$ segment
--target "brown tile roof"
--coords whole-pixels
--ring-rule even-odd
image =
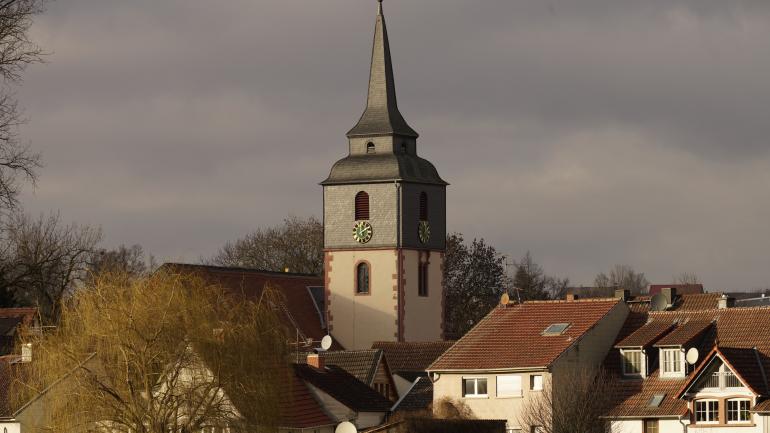
[[[281,419],[279,427],[300,429],[334,425],[336,424],[326,413],[318,402],[310,392],[303,380],[298,377],[292,377],[291,384],[290,400],[281,405]]]
[[[683,311],[694,311],[715,309],[718,308],[718,301],[723,296],[719,293],[704,293],[700,294],[684,294],[680,296],[678,295],[672,310]]]
[[[766,399],[766,400],[760,402],[755,405],[752,409],[752,411],[756,412],[765,413],[770,413],[770,399]]]
[[[241,294],[249,298],[256,299],[261,295],[265,286],[269,284],[281,293],[284,303],[281,307],[286,323],[291,329],[292,335],[298,329],[300,339],[312,338],[317,341],[324,337],[327,332],[323,329],[321,318],[308,289],[309,286],[324,286],[322,277],[305,274],[299,274],[265,271],[249,269],[188,264],[166,263],[162,268],[170,269],[176,272],[191,272],[214,284],[218,284],[237,294]],[[342,349],[335,340],[333,348]]]
[[[687,346],[709,329],[712,324],[712,321],[690,320],[683,323],[679,324],[669,333],[655,343],[655,347],[670,346]]]
[[[424,372],[435,360],[449,349],[456,342],[452,341],[435,341],[431,342],[374,342],[371,348],[383,350],[389,367],[392,373],[415,372]]]
[[[668,333],[675,325],[672,321],[666,320],[652,320],[639,328],[631,334],[619,342],[614,346],[617,348],[642,347],[646,347],[654,343],[664,335]]]
[[[383,351],[378,349],[364,349],[362,350],[332,351],[320,352],[319,356],[323,358],[326,365],[336,365],[349,373],[362,382],[370,386],[372,385],[378,367],[383,357]],[[307,354],[303,353],[301,359],[296,363],[306,363],[306,359]]]
[[[757,395],[768,395],[768,389],[765,376],[763,374],[763,368],[758,350],[751,348],[743,348],[717,347],[717,352],[720,353],[730,368]]]
[[[579,339],[583,334],[594,326],[614,308],[623,302],[617,299],[591,299],[572,301],[532,301],[495,308],[460,340],[430,366],[429,370],[474,370],[535,367],[547,367],[562,353]],[[542,335],[547,326],[557,323],[570,323],[569,327],[560,335]]]
[[[392,403],[376,391],[341,368],[333,365],[326,366],[322,371],[306,364],[293,364],[296,375],[303,380],[328,394],[333,398],[354,411],[379,412],[388,412]]]
[[[715,321],[713,325],[700,338],[691,342],[703,353],[708,353],[717,343],[720,350],[729,352],[728,359],[732,356],[736,365],[736,373],[747,376],[745,381],[755,383],[757,388],[763,389],[754,375],[761,375],[760,362],[765,372],[770,372],[770,333],[756,331],[770,328],[770,307],[753,307],[751,308],[733,308],[696,311],[673,311],[637,313],[655,320],[673,322],[697,321],[701,323]],[[675,398],[692,376],[692,372],[682,379],[660,378],[657,361],[653,366],[653,370],[647,379],[625,379],[621,377],[619,350],[611,350],[605,361],[605,367],[615,378],[615,405],[608,413],[608,417],[654,417],[677,416],[687,412],[686,400]],[[634,314],[630,314],[620,334],[630,335],[639,325],[640,319]],[[654,394],[667,394],[659,408],[649,408],[648,403]],[[753,363],[749,355],[753,347],[757,347],[760,361],[754,357]],[[707,357],[703,357],[696,366],[696,372],[706,361]]]

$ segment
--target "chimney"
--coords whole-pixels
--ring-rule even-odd
[[[322,370],[324,369],[324,361],[322,357],[318,354],[316,353],[309,353],[307,356],[307,364],[317,369]]]
[[[579,297],[579,296],[573,293],[568,293],[566,296],[566,301],[574,301],[578,299]]]
[[[729,297],[725,294],[721,294],[723,295],[718,299],[718,309],[724,309],[734,307],[735,303],[735,299],[731,297]]]
[[[665,287],[661,289],[661,292],[665,297],[668,305],[673,305],[676,299],[676,288],[672,287]]]
[[[615,298],[618,299],[625,301],[629,300],[631,296],[631,294],[630,290],[622,289],[616,289],[614,293],[615,293]]]

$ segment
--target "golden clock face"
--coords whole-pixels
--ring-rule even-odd
[[[420,221],[418,227],[418,234],[420,242],[424,244],[430,240],[430,226],[428,221]]]
[[[373,231],[371,224],[367,221],[359,221],[354,225],[353,232],[353,237],[357,242],[361,243],[365,243],[369,242],[372,237]]]

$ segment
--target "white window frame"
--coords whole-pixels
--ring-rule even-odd
[[[522,375],[497,375],[496,378],[496,396],[499,398],[517,398],[523,396]],[[512,393],[501,393],[501,387],[500,385],[501,379],[509,379],[507,378],[514,379],[514,383],[518,379],[518,390],[514,390]]]
[[[685,366],[684,365],[684,354],[680,348],[660,348],[660,362],[662,374],[660,375],[663,377],[684,377]],[[671,367],[677,368],[679,370],[672,370]]]
[[[745,402],[749,410],[751,409],[752,403],[751,399],[747,398],[731,398],[725,400],[725,406],[726,424],[743,424],[750,423],[752,418],[751,413],[747,410],[748,414],[748,418],[744,420],[730,420],[730,402],[739,403],[738,411],[739,419],[742,412],[740,408],[740,402]]]
[[[620,349],[621,357],[621,363],[622,367],[623,375],[629,377],[644,377],[647,375],[645,373],[646,357],[644,353],[641,349]],[[639,372],[626,372],[626,354],[630,354],[632,353],[638,353],[639,357]]]
[[[533,374],[531,375],[530,376],[530,391],[542,391],[544,387],[544,378],[542,374]],[[535,378],[536,378],[538,377],[540,378],[539,382],[539,387],[536,387],[536,383]]]
[[[693,409],[694,417],[695,424],[719,424],[719,414],[720,410],[719,405],[720,400],[716,399],[699,399],[694,401],[693,405]],[[710,419],[703,421],[698,421],[698,403],[707,404],[705,414],[709,416],[708,403],[716,403],[716,419]]]
[[[488,398],[489,394],[489,382],[487,377],[479,376],[472,376],[470,377],[462,377],[462,388],[463,398]],[[484,394],[478,394],[478,385],[480,380],[485,381],[487,386],[487,392]],[[468,393],[465,384],[465,380],[474,380],[474,386],[473,393]]]

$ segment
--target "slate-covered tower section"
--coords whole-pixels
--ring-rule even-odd
[[[347,349],[370,348],[373,341],[433,341],[442,339],[444,294],[443,269],[446,233],[446,183],[431,163],[417,155],[417,134],[406,122],[398,110],[387,31],[380,0],[376,20],[366,109],[357,123],[348,133],[349,155],[335,163],[328,178],[323,181],[326,306],[330,332]]]

